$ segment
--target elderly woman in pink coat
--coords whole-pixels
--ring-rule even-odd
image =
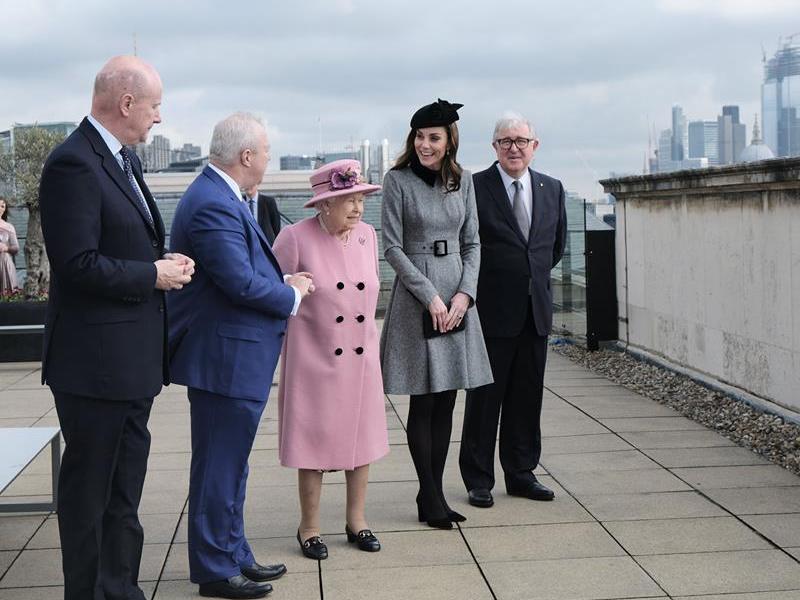
[[[346,531],[348,542],[356,543],[362,551],[380,551],[380,543],[368,527],[364,514],[369,465],[389,452],[379,351],[379,337],[374,318],[379,290],[377,238],[373,227],[361,221],[365,196],[381,188],[362,182],[358,160],[339,160],[323,166],[311,175],[313,198],[304,206],[316,208],[318,214],[281,230],[272,248],[284,272],[312,272],[316,292],[303,299],[296,316],[290,318],[283,347],[279,397],[279,457],[282,465],[297,468],[301,514],[297,538],[304,556],[318,560],[327,558],[328,550],[320,536],[319,507],[324,471],[344,470],[347,484]]]

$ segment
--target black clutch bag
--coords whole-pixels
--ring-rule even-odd
[[[452,329],[446,332],[443,332],[434,330],[431,315],[427,310],[422,313],[423,335],[425,339],[429,339],[465,330],[466,314],[462,317],[460,322]]]

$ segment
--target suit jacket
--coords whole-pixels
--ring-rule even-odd
[[[167,300],[171,315],[169,332],[171,381],[228,397],[262,401],[266,400],[280,351],[288,317],[294,305],[294,290],[283,282],[282,273],[266,239],[247,206],[212,168],[206,167],[189,187],[178,204],[171,229],[171,248],[194,258],[196,267],[192,282],[180,290],[169,292]]]
[[[54,390],[84,396],[118,400],[149,398],[157,394],[168,378],[165,358],[166,322],[164,293],[155,289],[156,269],[153,263],[164,254],[164,226],[158,210],[144,181],[138,159],[132,156],[134,175],[145,197],[154,221],[152,226],[124,172],[93,125],[85,118],[76,130],[50,154],[44,166],[40,188],[40,202],[43,234],[51,268],[50,294],[45,327],[42,378]]]
[[[274,197],[262,194],[258,194],[258,204],[257,202],[258,223],[271,246],[281,228],[281,223],[279,211]]]
[[[527,317],[527,303],[531,305],[537,335],[547,336],[552,328],[552,295],[550,287],[550,270],[562,259],[566,238],[565,191],[560,181],[530,169],[533,192],[533,214],[527,244],[524,239],[513,214],[496,162],[491,167],[473,175],[478,213],[481,248],[481,263],[476,300],[484,334],[488,337],[514,337],[521,332]]]

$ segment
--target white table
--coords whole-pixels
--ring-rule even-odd
[[[0,503],[0,512],[28,512],[55,511],[57,499],[57,486],[61,455],[60,432],[59,427],[28,427],[26,428],[0,428],[0,494],[4,491],[24,470],[49,443],[51,447],[52,491],[52,501],[48,503]]]

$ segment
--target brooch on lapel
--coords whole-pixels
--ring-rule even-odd
[[[366,242],[366,238],[363,236],[359,236],[358,240],[361,245],[364,246]]]

